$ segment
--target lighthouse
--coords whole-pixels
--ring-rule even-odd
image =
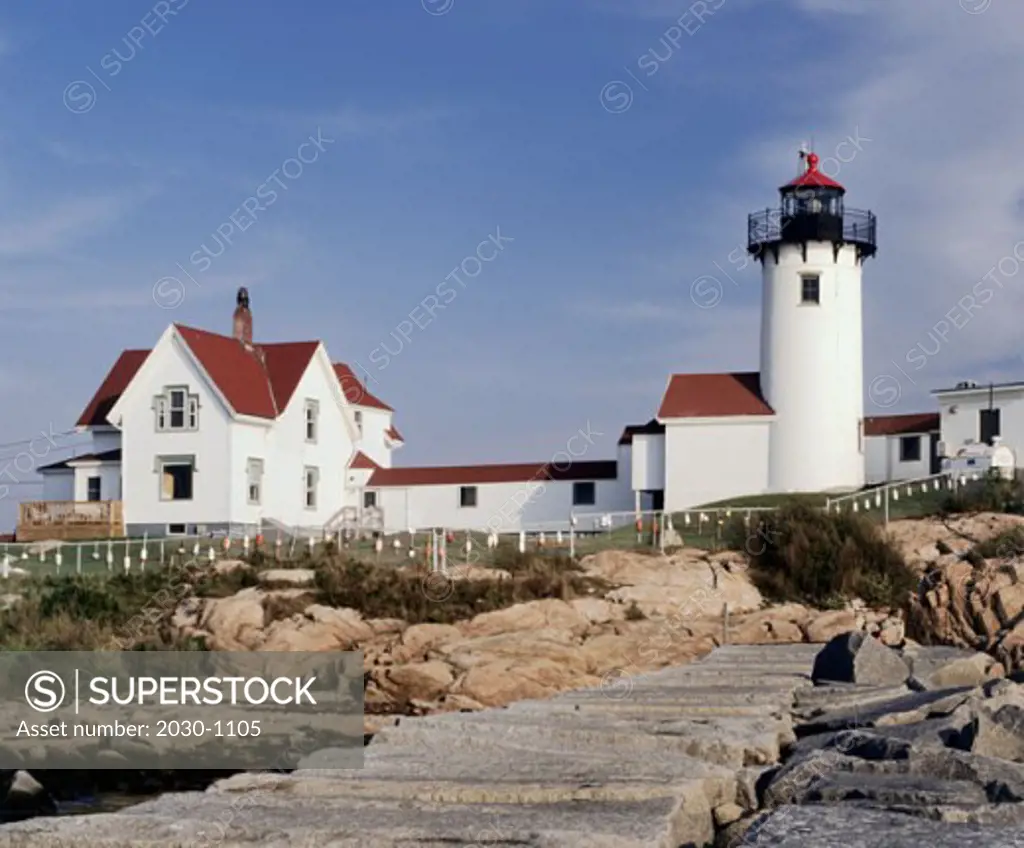
[[[762,314],[760,364],[760,390],[774,412],[769,435],[768,485],[771,492],[810,492],[852,490],[864,485],[862,285],[863,262],[876,253],[876,218],[871,212],[844,208],[845,188],[820,170],[817,154],[801,152],[802,174],[780,188],[779,208],[755,212],[748,217],[748,250],[762,265]]]

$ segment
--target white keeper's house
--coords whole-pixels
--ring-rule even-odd
[[[572,515],[653,510],[679,511],[720,500],[761,493],[854,491],[868,485],[937,473],[941,458],[1001,437],[1001,410],[1009,431],[1024,439],[1024,382],[981,387],[967,382],[937,393],[939,412],[864,417],[862,270],[876,251],[875,215],[844,207],[845,189],[818,169],[818,157],[810,152],[800,175],[780,188],[780,205],[748,216],[748,251],[762,266],[762,324],[758,372],[672,374],[655,415],[647,424],[625,427],[614,458],[581,460],[568,453],[545,462],[443,467],[395,467],[391,454],[403,445],[391,407],[373,395],[346,364],[334,362],[320,341],[255,343],[248,292],[239,290],[231,336],[173,324],[150,350],[126,350],[120,355],[76,423],[93,440],[90,452],[40,469],[44,482],[43,502],[22,503],[18,534],[24,538],[117,534],[192,535],[285,527],[324,531],[352,525],[397,532],[430,527],[506,531],[568,525]]]

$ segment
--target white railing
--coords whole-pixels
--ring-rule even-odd
[[[884,517],[884,522],[888,524],[890,510],[893,504],[900,501],[901,497],[909,499],[917,496],[944,491],[955,491],[970,480],[977,480],[981,477],[976,473],[968,476],[960,475],[947,471],[936,474],[883,484],[873,488],[827,499],[824,508],[826,512],[840,512],[846,509],[855,512],[882,509]]]

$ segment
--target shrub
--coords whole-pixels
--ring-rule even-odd
[[[968,554],[973,555],[979,560],[990,559],[1000,559],[1015,560],[1024,555],[1024,527],[1014,527],[995,536],[977,543]]]
[[[782,506],[770,519],[764,517],[745,537],[758,540],[746,550],[751,557],[751,578],[767,599],[775,601],[793,601],[823,608],[837,608],[856,597],[875,607],[902,607],[917,581],[898,548],[868,519],[852,513],[833,514],[801,504]]]
[[[548,598],[567,600],[608,588],[602,582],[566,568],[560,557],[524,557],[515,567],[510,578],[490,580],[449,579],[423,570],[401,568],[391,569],[342,557],[321,564],[317,567],[315,585],[320,603],[334,607],[351,607],[359,610],[365,618],[399,618],[411,623],[450,623],[471,618],[478,614],[505,608],[517,603]]]
[[[995,472],[989,472],[982,480],[958,487],[954,493],[946,496],[940,506],[940,512],[947,515],[980,512],[992,512],[1014,514],[1024,514],[1024,484],[1020,478],[1004,479]]]
[[[200,649],[172,639],[164,624],[177,602],[167,587],[168,574],[155,571],[136,575],[49,577],[24,582],[19,602],[0,614],[0,649],[12,651],[25,650],[101,650],[128,642],[136,649],[153,650]]]

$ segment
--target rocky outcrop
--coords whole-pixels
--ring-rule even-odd
[[[911,639],[927,644],[943,644],[986,652],[995,658],[1009,671],[1024,669],[1024,562],[1009,556],[980,561],[964,559],[969,548],[960,553],[940,554],[930,561],[920,563],[921,579],[918,589],[910,600],[907,616],[907,632]]]
[[[722,644],[790,644],[827,641],[835,635],[852,629],[874,634],[897,646],[903,639],[903,622],[888,610],[871,611],[856,603],[847,609],[822,612],[796,604],[768,606],[749,579],[744,556],[685,549],[667,557],[608,550],[581,560],[582,572],[607,590],[571,600],[546,599],[517,604],[452,624],[408,624],[402,621],[365,619],[356,609],[333,609],[314,603],[314,573],[305,569],[274,569],[258,574],[258,585],[224,598],[187,598],[169,620],[177,636],[202,637],[213,650],[315,651],[363,650],[367,673],[366,704],[368,713],[367,732],[373,732],[397,714],[419,715],[496,706],[588,686],[621,686],[638,674],[695,660]],[[453,572],[452,580],[509,580],[508,573],[479,568]],[[432,583],[423,588],[428,597],[448,597]],[[247,567],[234,562],[232,571]]]

